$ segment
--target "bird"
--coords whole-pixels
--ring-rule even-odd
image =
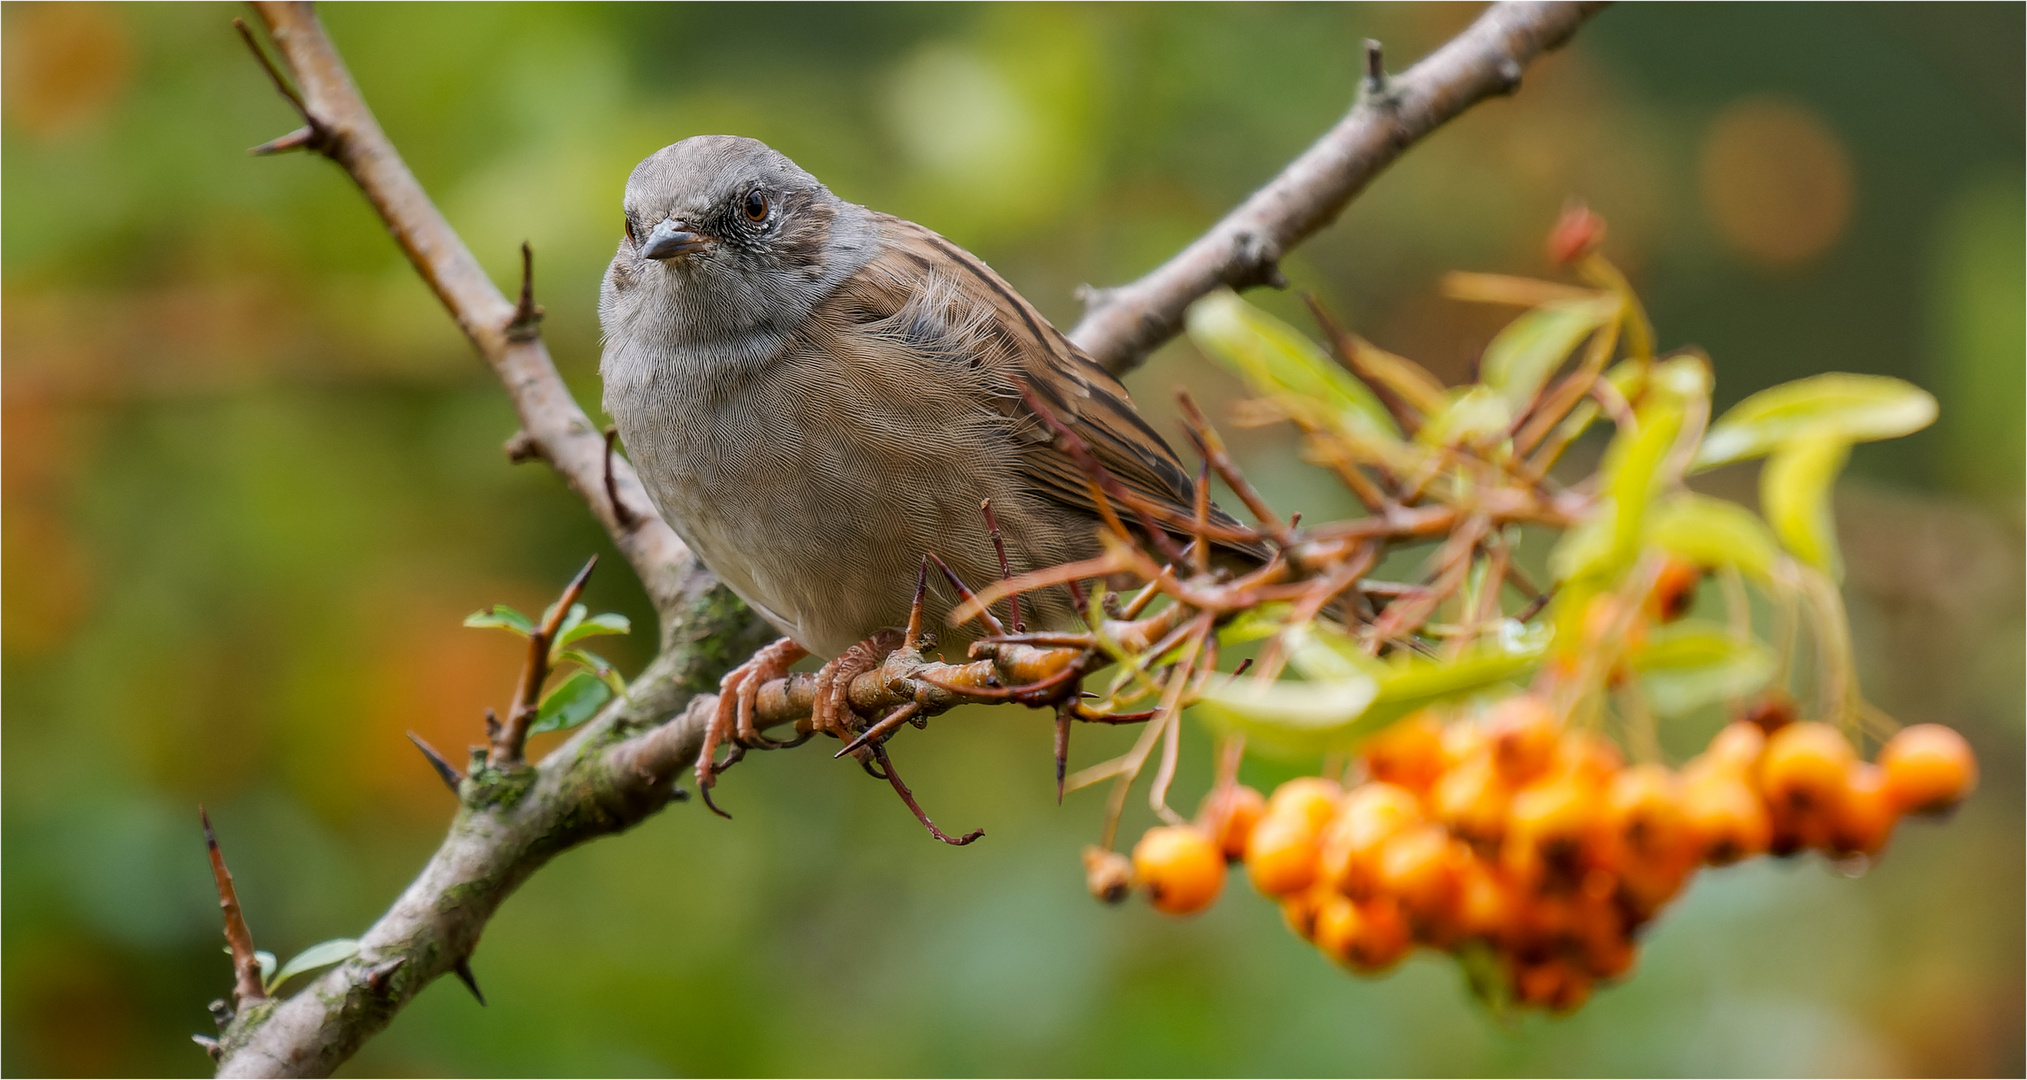
[[[928,555],[944,561],[957,578],[976,583],[999,579],[1003,568],[981,516],[981,502],[995,511],[1015,574],[1096,555],[1100,514],[1087,473],[1061,432],[1070,431],[1118,485],[1179,534],[1192,519],[1195,485],[1171,448],[1140,414],[1122,384],[1066,337],[984,261],[927,227],[844,200],[777,150],[751,137],[700,134],[659,149],[634,168],[623,191],[624,233],[600,286],[603,402],[655,508],[709,570],[784,637],[726,675],[696,774],[707,803],[721,741],[742,748],[778,746],[751,725],[752,693],[807,654],[825,659],[813,728],[847,739],[854,719],[837,711],[848,676],[872,667],[908,617]],[[1060,587],[1022,597],[1030,620],[1063,627],[1080,614]],[[931,614],[945,614],[957,601],[939,590],[930,601]],[[962,646],[967,631],[957,629],[942,643]]]

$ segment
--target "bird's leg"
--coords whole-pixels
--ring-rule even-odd
[[[712,802],[710,793],[718,775],[743,758],[747,748],[773,749],[792,744],[778,742],[762,735],[754,724],[755,702],[759,688],[770,680],[783,677],[794,663],[807,655],[807,651],[790,639],[784,637],[758,651],[745,662],[728,671],[722,679],[716,708],[711,721],[706,728],[704,741],[696,766],[696,779],[703,801],[716,814],[729,817]],[[733,743],[733,750],[722,763],[715,759],[719,745],[726,742]]]

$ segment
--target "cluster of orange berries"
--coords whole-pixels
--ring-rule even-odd
[[[1228,862],[1242,861],[1256,889],[1279,902],[1289,927],[1333,960],[1363,975],[1385,972],[1417,946],[1496,957],[1502,996],[1520,1005],[1565,1012],[1584,1003],[1594,983],[1624,976],[1635,962],[1635,936],[1703,865],[1724,865],[1753,855],[1817,850],[1838,858],[1877,855],[1902,814],[1945,811],[1963,800],[1976,781],[1969,745],[1948,727],[1907,727],[1887,741],[1874,764],[1862,761],[1842,732],[1828,724],[1792,722],[1791,709],[1776,702],[1726,726],[1703,753],[1678,771],[1652,764],[1627,766],[1614,744],[1600,735],[1568,728],[1540,697],[1523,694],[1496,704],[1483,718],[1443,724],[1427,713],[1402,721],[1368,741],[1361,752],[1365,779],[1348,790],[1320,776],[1288,780],[1268,798],[1237,784],[1212,791],[1194,824],[1153,828],[1137,844],[1131,862],[1094,852],[1088,862],[1094,891],[1117,900],[1138,883],[1161,911],[1185,915],[1208,907],[1222,891]]]

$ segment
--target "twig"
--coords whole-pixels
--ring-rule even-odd
[[[1147,276],[1121,287],[1084,290],[1088,311],[1068,337],[1115,375],[1136,368],[1148,353],[1179,330],[1184,312],[1193,301],[1221,286],[1245,288],[1275,280],[1279,261],[1300,242],[1332,222],[1354,196],[1408,147],[1481,100],[1514,91],[1528,62],[1567,41],[1581,23],[1605,5],[1591,2],[1507,2],[1494,4],[1465,31],[1402,74],[1386,81],[1383,93],[1365,95],[1341,121],[1273,179],[1196,240]]]
[[[528,731],[538,714],[542,688],[551,671],[550,655],[551,645],[570,608],[576,603],[598,560],[594,554],[567,585],[541,624],[529,635],[528,650],[513,702],[508,711],[506,720],[492,737],[487,763],[492,768],[508,767],[521,763]]]
[[[235,974],[234,1001],[239,1011],[267,997],[258,959],[250,932],[237,898],[233,879],[227,867],[206,810],[200,806],[200,814],[210,862],[224,920],[224,929],[230,950]]]

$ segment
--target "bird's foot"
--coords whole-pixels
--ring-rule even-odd
[[[837,658],[825,664],[818,674],[810,724],[812,732],[821,732],[849,742],[865,727],[865,720],[855,710],[850,700],[851,683],[860,675],[878,669],[887,656],[903,645],[903,636],[891,630],[884,630],[854,645]],[[868,759],[860,749],[853,753],[863,763]]]
[[[712,802],[710,793],[718,775],[743,758],[746,749],[776,749],[798,744],[809,737],[805,734],[785,743],[763,735],[754,722],[756,700],[761,685],[787,675],[790,667],[809,653],[786,636],[759,650],[748,660],[730,671],[722,678],[716,710],[706,732],[696,767],[696,780],[705,804],[717,815],[730,817]],[[723,762],[716,760],[720,743],[731,743],[732,749]]]

